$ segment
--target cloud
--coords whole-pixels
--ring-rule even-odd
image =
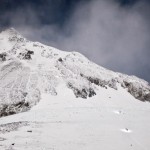
[[[90,59],[98,64],[111,69],[117,71],[129,74],[133,74],[143,78],[150,81],[150,65],[149,61],[150,53],[150,25],[149,18],[150,14],[149,7],[146,1],[140,1],[133,5],[122,7],[117,1],[111,0],[91,0],[93,1],[83,2],[79,3],[74,11],[66,21],[62,27],[61,27],[56,24],[45,25],[40,22],[36,12],[29,8],[28,7],[26,15],[23,11],[21,14],[19,9],[15,15],[15,18],[11,21],[13,26],[14,26],[23,34],[30,39],[39,41],[49,45],[54,46],[60,49],[70,51],[78,51],[85,55]],[[30,17],[29,20],[32,20],[29,25],[28,21],[28,17]]]
[[[149,75],[150,71],[149,57],[150,55],[150,37],[148,16],[146,11],[142,10],[146,8],[146,4],[141,2],[131,7],[122,7],[117,3],[113,1],[106,1],[96,1],[84,4],[80,4],[74,13],[72,17],[65,27],[65,31],[70,34],[67,36],[63,36],[56,42],[58,46],[62,49],[75,50],[79,51],[84,54],[89,58],[100,65],[102,65],[116,71],[118,71],[130,74],[134,74],[146,79],[150,81]]]

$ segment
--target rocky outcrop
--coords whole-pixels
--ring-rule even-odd
[[[112,79],[108,81],[103,79],[93,77],[89,76],[91,77],[84,76],[86,75],[81,74],[82,77],[86,78],[89,82],[94,83],[94,84],[102,87],[107,88],[107,86],[112,88],[116,90],[117,90],[117,80],[116,80],[112,78]]]
[[[83,88],[75,87],[73,84],[69,83],[68,84],[68,88],[72,89],[76,97],[79,98],[79,97],[82,98],[87,99],[85,98],[91,97],[95,95],[96,95],[96,93],[93,88],[81,87]]]
[[[6,61],[6,59],[7,53],[3,52],[5,53],[1,53],[0,56],[0,61]]]
[[[104,87],[105,88],[109,87],[114,89],[117,90],[117,84],[122,84],[120,85],[124,88],[127,88],[128,92],[137,99],[143,101],[150,101],[150,87],[146,85],[139,82],[132,81],[131,83],[131,81],[126,79],[124,80],[125,79],[120,80],[116,78],[112,78],[111,80],[106,80],[98,78],[92,77],[88,77],[83,74],[80,75],[85,78],[92,83],[98,86]]]
[[[150,103],[150,88],[146,87],[143,85],[136,82],[132,82],[124,81],[123,82],[122,86],[126,88],[127,88],[128,92],[137,99],[141,100],[142,101],[149,101]]]
[[[19,53],[19,56],[18,57],[25,60],[31,60],[32,59],[32,55],[34,55],[34,52],[30,50],[27,50],[24,52]]]
[[[28,102],[22,101],[19,102],[14,104],[2,104],[0,107],[0,117],[2,117],[15,114],[20,112],[24,112],[30,109],[31,108]]]

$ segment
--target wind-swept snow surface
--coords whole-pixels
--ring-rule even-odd
[[[110,88],[106,89],[99,87],[99,93],[94,97],[86,99],[76,99],[73,94],[72,91],[63,85],[58,87],[59,94],[56,96],[52,96],[49,94],[43,94],[40,102],[29,111],[25,113],[22,113],[6,117],[0,119],[0,149],[3,150],[9,149],[10,150],[60,150],[105,150],[149,150],[150,146],[149,137],[150,139],[150,119],[149,115],[150,111],[150,104],[138,101],[134,98],[121,87],[119,87],[118,91]],[[15,130],[8,131],[13,128]]]

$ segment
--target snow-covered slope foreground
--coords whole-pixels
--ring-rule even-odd
[[[150,118],[148,115],[150,112],[150,87],[149,83],[134,76],[130,76],[108,70],[95,64],[79,53],[75,52],[65,52],[42,44],[37,42],[33,42],[29,41],[23,37],[15,30],[11,28],[0,33],[0,118],[0,150],[75,150],[105,150],[127,150],[131,149],[138,150],[148,150],[150,147],[149,137],[150,139]]]
[[[53,96],[49,94],[42,94],[40,102],[29,111],[27,112],[9,116],[0,119],[0,149],[3,150],[150,150],[150,141],[149,143],[150,136],[150,106],[148,102],[144,103],[135,99],[120,86],[117,91],[113,89],[109,88],[107,90],[101,87],[98,88],[97,95],[91,98],[84,99],[80,98],[76,99],[73,94],[71,89],[69,89],[64,85],[57,87],[58,94],[57,96]]]

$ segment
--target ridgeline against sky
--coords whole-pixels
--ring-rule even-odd
[[[74,50],[84,54],[90,59],[100,65],[119,72],[136,75],[150,82],[150,64],[149,62],[150,52],[150,1],[148,0],[44,0],[0,0],[0,30],[10,27],[14,27],[18,30],[25,36],[31,40],[38,41],[61,49],[70,51]]]

